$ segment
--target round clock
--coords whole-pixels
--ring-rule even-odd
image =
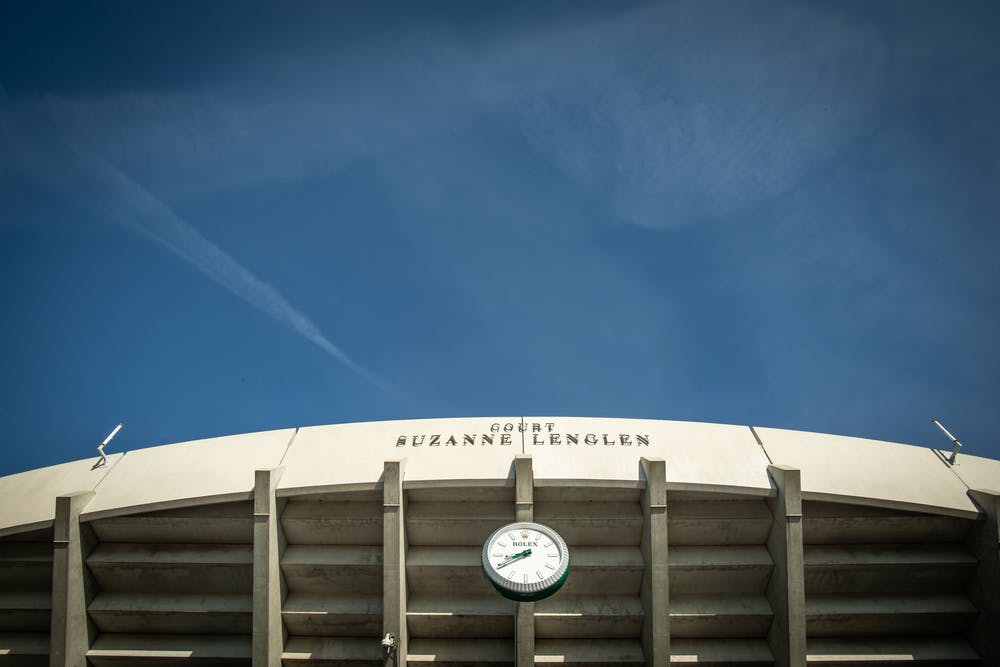
[[[485,577],[492,587],[508,599],[524,602],[541,600],[555,593],[563,584],[568,576],[570,564],[568,547],[562,537],[552,528],[534,522],[517,522],[500,527],[487,538],[482,549],[482,569]]]

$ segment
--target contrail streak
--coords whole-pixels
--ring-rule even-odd
[[[51,183],[75,197],[85,206],[152,239],[246,302],[306,339],[361,377],[387,394],[403,400],[409,400],[376,375],[357,363],[328,339],[314,322],[298,310],[275,288],[258,277],[175,213],[167,204],[108,161],[61,138],[62,133],[44,121],[26,119],[7,104],[4,92],[0,86],[0,144],[6,147],[6,155],[0,155],[0,177],[11,169]]]
[[[314,322],[290,304],[284,296],[269,284],[263,281],[179,216],[164,202],[108,162],[92,156],[82,156],[89,167],[89,185],[96,186],[91,192],[82,193],[92,201],[96,190],[105,197],[103,212],[159,243],[246,302],[305,338],[345,366],[387,394],[398,396],[397,392],[376,375],[357,363],[328,339]]]

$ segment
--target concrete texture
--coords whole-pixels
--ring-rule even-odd
[[[954,465],[949,465],[952,471],[969,489],[992,492],[1000,495],[1000,461],[964,454],[959,454]],[[946,460],[950,456],[950,452],[939,451],[939,455]]]
[[[688,422],[627,419],[608,419],[553,417],[524,417],[529,430],[525,434],[525,452],[533,455],[536,481],[540,485],[552,480],[640,480],[639,457],[658,458],[668,461],[667,482],[669,489],[727,490],[766,495],[772,492],[766,472],[767,460],[748,427]],[[579,435],[579,443],[571,445],[567,434]],[[558,444],[553,444],[552,433],[559,435]],[[594,435],[590,445],[585,442],[586,435]]]
[[[275,491],[282,472],[281,468],[266,470],[257,470],[255,474],[254,498],[253,559],[253,622],[252,626],[254,663],[263,667],[280,667],[284,641],[281,612],[283,600],[280,561],[283,544]]]
[[[372,485],[381,477],[384,460],[408,459],[406,479],[408,483],[430,480],[507,480],[511,475],[511,461],[515,455],[521,453],[521,435],[518,431],[491,433],[491,425],[519,422],[519,418],[484,418],[480,419],[417,420],[378,422],[309,427],[300,429],[283,463],[286,473],[279,487],[279,493],[305,489],[318,490],[346,485]],[[493,438],[494,445],[482,444],[484,434]],[[349,457],[350,465],[344,465],[345,457]],[[464,436],[472,436],[471,445]]]
[[[0,536],[51,526],[55,516],[55,498],[88,491],[94,491],[97,486],[122,458],[122,453],[109,454],[107,463],[100,467],[95,467],[99,457],[42,468],[0,478],[0,496],[5,499],[0,505]]]
[[[55,522],[54,529],[52,607],[50,645],[50,667],[87,667],[86,654],[95,635],[93,626],[87,614],[87,608],[94,595],[94,585],[83,563],[96,541],[88,525],[81,526],[79,519],[80,512],[95,495],[91,490],[73,495],[58,497],[55,502]]]
[[[971,496],[984,511],[985,518],[979,522],[970,536],[970,546],[979,563],[969,587],[969,596],[980,612],[969,634],[973,644],[987,664],[1000,665],[1000,573],[1000,493],[991,493],[972,491]]]
[[[766,590],[767,597],[774,615],[771,627],[768,633],[768,641],[775,659],[775,667],[804,667],[806,659],[805,597],[800,472],[796,469],[785,466],[769,466],[769,472],[778,489],[778,496],[767,500],[773,519],[772,527],[767,542],[767,547],[775,566]]]
[[[532,667],[535,663],[535,603],[531,602],[516,603],[515,622],[515,667]],[[534,522],[533,499],[534,486],[533,463],[531,456],[522,454],[515,457],[515,509],[516,521]]]
[[[49,502],[49,510],[23,507],[24,523],[8,526],[0,537],[0,661],[34,664],[52,664],[94,664],[295,665],[504,664],[622,665],[692,663],[711,665],[889,664],[906,656],[933,664],[1000,663],[993,640],[999,633],[1000,547],[997,494],[967,488],[994,488],[999,462],[960,455],[953,467],[931,450],[847,438],[760,429],[761,446],[749,428],[634,420],[494,418],[362,424],[255,434],[129,452],[108,471],[90,470],[80,462],[0,479],[8,516],[19,516],[22,503]],[[481,542],[497,525],[531,518],[559,530],[572,548],[572,574],[559,594],[533,605],[514,605],[488,589],[480,571]],[[390,631],[402,642],[401,651],[387,661],[378,640]],[[493,431],[510,434],[510,445],[484,444],[475,438]],[[57,490],[79,479],[86,481],[82,495]],[[596,436],[567,446],[566,434],[578,431]],[[297,471],[277,477],[283,459]]]
[[[665,665],[670,663],[670,631],[671,615],[669,584],[667,478],[665,462],[660,459],[644,458],[640,461],[646,481],[646,487],[641,497],[643,527],[640,545],[644,561],[644,573],[640,597],[643,613],[643,623],[641,636],[646,666]]]
[[[110,455],[107,467],[92,469],[98,457],[0,478],[3,496],[22,500],[0,506],[0,535],[51,525],[54,497],[102,487],[82,517],[86,520],[197,503],[250,498],[252,471],[283,465],[286,471],[278,487],[278,496],[343,488],[347,485],[376,488],[384,461],[410,457],[407,485],[482,482],[509,484],[514,474],[510,462],[519,453],[533,456],[535,485],[619,482],[641,486],[640,456],[668,460],[668,488],[772,495],[766,469],[769,460],[801,469],[804,498],[862,502],[887,507],[971,517],[979,513],[965,494],[965,487],[984,490],[1000,488],[1000,462],[962,454],[950,468],[932,450],[857,438],[763,428],[755,429],[763,444],[758,445],[748,427],[684,422],[556,417],[493,417],[489,418],[397,421],[309,427],[201,440]]]
[[[395,667],[405,665],[408,648],[408,631],[406,619],[407,595],[405,570],[406,556],[405,511],[403,484],[405,461],[386,461],[384,465],[383,482],[383,616],[382,636],[391,634],[395,638],[396,646],[392,651],[383,650],[384,665]]]
[[[255,470],[277,467],[294,433],[292,429],[220,437],[130,451],[115,465],[101,484],[100,491],[87,508],[82,518],[86,520],[138,511],[149,511],[199,503],[198,501],[224,502],[230,500],[249,500],[253,489]]]
[[[977,516],[978,511],[966,494],[966,487],[948,468],[933,450],[900,444],[849,437],[778,429],[754,427],[771,462],[797,468],[801,471],[802,497],[807,500],[825,500],[869,504],[896,509],[922,511],[971,518]]]

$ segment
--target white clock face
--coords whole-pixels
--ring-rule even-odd
[[[565,541],[552,528],[536,523],[522,522],[504,526],[495,531],[485,542],[482,557],[484,574],[493,587],[506,597],[521,601],[531,601],[541,599],[554,593],[566,579],[569,567],[569,554]]]

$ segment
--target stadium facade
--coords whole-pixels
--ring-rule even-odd
[[[999,461],[939,451],[893,443],[767,428],[665,421],[552,417],[510,417],[341,424],[246,434],[110,454],[103,466],[97,457],[0,478],[0,665],[544,665],[899,665],[1000,665]],[[499,596],[483,578],[480,562],[483,542],[499,525],[530,520],[554,528],[570,547],[571,571],[562,588],[547,600],[518,603]]]

